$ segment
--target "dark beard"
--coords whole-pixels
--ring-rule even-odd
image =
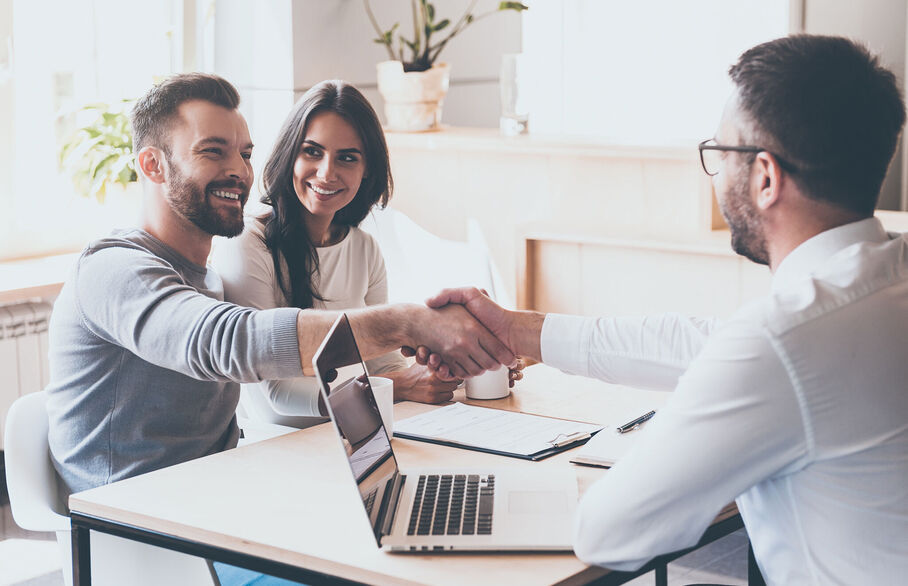
[[[243,187],[245,193],[241,196],[241,203],[245,204],[248,197],[248,191],[242,186],[235,181],[212,182],[203,190],[198,185],[187,180],[169,156],[165,156],[171,173],[167,181],[168,191],[168,201],[175,212],[188,220],[205,232],[212,235],[231,238],[240,235],[244,228],[242,205],[239,210],[225,210],[221,214],[208,203],[206,190],[221,188]]]
[[[749,166],[744,166],[736,179],[734,186],[722,201],[720,208],[723,216],[730,227],[731,237],[731,246],[736,253],[758,264],[769,265],[769,259],[763,225],[755,206],[749,197],[748,190]]]

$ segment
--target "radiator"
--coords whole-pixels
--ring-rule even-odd
[[[9,407],[20,396],[43,389],[49,380],[48,352],[48,323],[52,307],[51,303],[44,301],[35,301],[4,305],[0,305],[0,450],[3,450],[3,432]]]

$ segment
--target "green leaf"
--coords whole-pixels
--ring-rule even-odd
[[[430,4],[426,4],[426,6],[429,24],[430,22],[431,24],[434,20],[435,14],[435,8],[433,4],[429,3]]]
[[[97,113],[90,122],[72,132],[67,138],[62,141],[59,150],[60,167],[70,174],[76,190],[82,195],[103,201],[109,184],[119,182],[125,185],[137,179],[133,159],[131,131],[128,118],[128,113],[132,102],[124,100],[109,105],[101,104],[90,104],[81,108],[80,111]]]
[[[507,1],[499,2],[498,11],[507,10],[524,11],[529,9],[529,7],[521,2]]]
[[[131,182],[137,181],[137,175],[135,171],[132,167],[131,163],[125,166],[119,173],[117,176],[117,181],[125,187]]]
[[[432,32],[437,32],[445,28],[450,24],[450,20],[448,19],[443,19],[443,20],[438,23],[438,24],[433,26],[432,30],[434,31]]]
[[[399,26],[399,23],[395,23],[389,30],[384,32],[381,37],[373,39],[373,43],[374,42],[378,44],[383,44],[390,47],[392,43],[394,33]]]

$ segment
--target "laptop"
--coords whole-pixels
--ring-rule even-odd
[[[335,322],[313,358],[313,362],[321,393],[347,459],[378,546],[386,550],[400,552],[505,550],[522,551],[555,551],[572,549],[572,525],[578,497],[576,478],[571,470],[530,469],[511,467],[472,469],[400,469],[368,381],[368,376],[346,315],[342,314]]]

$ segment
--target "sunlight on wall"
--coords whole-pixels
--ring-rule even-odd
[[[633,2],[614,0],[567,0],[560,2],[537,0],[524,15],[523,46],[532,74],[527,80],[531,132],[562,133],[603,137],[620,143],[641,144],[671,144],[696,142],[712,135],[730,87],[726,71],[742,51],[758,43],[787,34],[789,25],[789,0],[751,0],[730,2],[726,0],[644,0]]]

